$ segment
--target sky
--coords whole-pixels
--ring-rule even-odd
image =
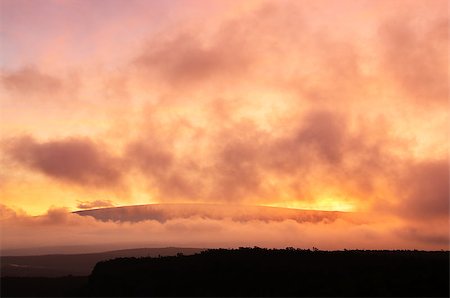
[[[448,35],[449,9],[447,1],[322,0],[314,1],[101,0],[95,1],[61,0],[0,0],[0,208],[3,248],[84,243],[134,242],[148,238],[159,244],[218,246],[228,245],[307,246],[331,249],[352,248],[388,248],[449,249],[449,158]],[[237,221],[230,217],[206,218],[200,216],[172,218],[166,222],[149,221],[134,223],[103,222],[69,213],[77,210],[153,203],[192,203],[224,205],[265,206],[348,212],[365,215],[369,221],[341,219],[330,222],[297,222],[290,219]]]

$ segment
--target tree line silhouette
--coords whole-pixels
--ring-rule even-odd
[[[380,251],[359,250],[327,251],[289,248],[283,249],[265,249],[256,247],[234,249],[213,249],[204,251],[198,254],[186,256],[182,254],[166,257],[118,258],[97,263],[88,279],[76,289],[72,288],[65,292],[65,296],[114,296],[119,297],[142,296],[290,296],[405,296],[449,297],[449,251]]]

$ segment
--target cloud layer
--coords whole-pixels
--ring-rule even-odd
[[[134,0],[129,2],[113,1],[105,5],[72,1],[57,2],[2,1],[2,38],[7,58],[1,62],[0,88],[2,116],[0,149],[3,153],[0,192],[6,206],[23,209],[34,215],[45,213],[51,205],[66,207],[70,210],[149,203],[202,203],[266,205],[300,208],[365,212],[383,219],[385,215],[402,223],[399,233],[407,239],[427,239],[431,242],[445,239],[432,231],[449,220],[448,96],[448,3],[438,0],[426,6],[421,0],[402,3],[387,1],[317,1],[311,3],[295,1],[248,1],[244,2],[187,0],[171,2]]]
[[[70,139],[62,141],[52,141],[44,143],[39,143],[29,137],[25,137],[13,141],[8,149],[14,160],[18,161],[31,169],[42,173],[50,177],[64,181],[88,186],[90,185],[97,186],[116,185],[120,183],[121,175],[117,165],[117,161],[106,153],[97,145],[88,139]]]
[[[207,218],[200,216],[175,216],[163,223],[157,220],[149,220],[132,223],[126,222],[122,223],[97,221],[89,216],[80,216],[63,209],[51,209],[45,215],[38,217],[31,217],[24,214],[15,214],[11,211],[8,218],[2,220],[2,250],[14,250],[36,248],[36,252],[44,247],[73,246],[91,246],[108,244],[115,248],[176,246],[193,247],[229,247],[250,246],[281,247],[292,246],[305,248],[318,247],[322,249],[409,249],[413,248],[432,249],[448,248],[448,231],[438,230],[425,232],[419,228],[412,229],[398,223],[394,224],[385,222],[356,224],[343,218],[332,222],[323,221],[305,222],[300,223],[292,219],[272,220],[254,218],[249,220],[238,220],[227,217],[220,219]]]

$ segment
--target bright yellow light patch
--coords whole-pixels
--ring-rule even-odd
[[[273,204],[265,204],[264,206],[278,207],[298,209],[312,210],[331,211],[351,212],[355,211],[355,206],[351,203],[345,200],[337,198],[331,197],[325,197],[312,201],[286,201]]]

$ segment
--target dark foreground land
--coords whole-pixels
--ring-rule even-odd
[[[123,297],[138,296],[391,296],[449,297],[449,251],[425,252],[421,251],[325,251],[292,249],[272,250],[257,248],[243,248],[235,250],[209,250],[190,256],[181,255],[166,257],[121,258],[99,262],[89,277],[31,278],[8,277],[2,278],[1,289],[1,296],[119,296]]]
[[[97,253],[71,254],[51,254],[32,256],[0,256],[0,273],[1,277],[59,277],[71,275],[74,276],[88,276],[98,262],[111,259],[125,257],[147,257],[170,256],[174,256],[180,253],[187,255],[195,254],[205,249],[197,248],[189,248],[167,247],[165,248],[149,248],[129,249],[109,251]]]

